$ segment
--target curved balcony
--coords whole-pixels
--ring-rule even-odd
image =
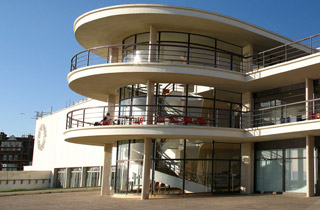
[[[201,47],[194,47],[177,45],[180,43],[172,44],[158,44],[138,43],[136,44],[125,44],[101,46],[82,51],[73,56],[71,60],[71,72],[82,67],[92,66],[101,64],[122,63],[132,63],[136,64],[143,63],[150,63],[181,64],[204,66],[239,72],[244,72],[244,62],[245,57],[237,54],[213,48]]]
[[[146,125],[158,125],[193,126],[214,127],[237,128],[241,128],[241,123],[242,111],[234,111],[219,109],[215,109],[217,114],[213,117],[213,108],[208,108],[204,107],[200,108],[196,106],[188,106],[188,114],[185,114],[185,106],[157,105],[148,106],[146,105],[136,105],[132,106],[128,105],[120,105],[122,106],[106,107],[107,106],[84,108],[71,111],[67,115],[66,129],[95,126],[107,126],[114,125],[112,126],[122,125],[126,126],[133,125],[137,125],[141,126]],[[206,112],[206,116],[202,115]],[[107,111],[112,110],[116,111]]]

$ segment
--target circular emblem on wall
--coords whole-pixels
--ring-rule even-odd
[[[37,142],[37,143],[38,148],[41,152],[44,148],[46,140],[47,132],[46,126],[43,124],[42,124],[39,129],[38,131]]]

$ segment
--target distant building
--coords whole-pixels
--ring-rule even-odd
[[[32,135],[24,136],[20,137],[16,137],[13,135],[9,137],[8,138],[6,134],[2,132],[0,134],[0,170],[3,171],[22,171],[24,166],[32,165],[33,150],[34,140],[34,136]]]

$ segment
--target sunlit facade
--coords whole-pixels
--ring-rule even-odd
[[[91,11],[79,17],[74,24],[75,38],[86,49],[72,57],[70,72],[68,76],[69,87],[77,93],[102,103],[95,106],[84,105],[67,108],[62,138],[71,145],[100,148],[99,163],[94,164],[95,153],[90,153],[91,165],[87,164],[84,170],[81,157],[74,168],[55,167],[55,179],[58,186],[80,187],[87,177],[89,185],[99,186],[101,181],[101,194],[138,194],[144,200],[151,196],[168,195],[239,193],[304,193],[309,197],[318,193],[318,158],[320,114],[319,100],[320,90],[320,59],[318,35],[294,42],[285,37],[247,23],[232,18],[209,12],[189,8],[160,5],[137,4],[108,7]]]

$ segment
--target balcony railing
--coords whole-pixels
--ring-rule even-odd
[[[82,127],[98,126],[137,125],[141,126],[146,125],[167,125],[190,126],[216,127],[237,128],[249,128],[280,124],[311,120],[320,119],[320,98],[312,100],[296,102],[288,104],[263,108],[256,110],[247,112],[201,107],[196,107],[188,106],[187,116],[183,106],[158,105],[152,106],[141,105],[115,106],[108,111],[108,107],[104,106],[79,109],[72,111],[67,114],[66,129]],[[106,116],[109,112],[110,116]],[[308,107],[308,113],[306,110]]]
[[[245,57],[241,55],[216,48],[186,46],[178,43],[166,44],[150,44],[146,43],[128,44],[110,45],[97,47],[82,51],[73,56],[71,60],[71,71],[84,67],[101,64],[122,63],[155,63],[178,64],[182,64],[202,66],[207,66],[225,70],[245,73],[295,59],[319,52],[320,48],[320,33],[294,42],[289,43],[261,52],[250,57]]]
[[[241,126],[241,111],[234,111],[218,109],[215,110],[215,116],[212,108],[187,106],[187,115],[185,115],[185,106],[156,105],[154,106],[139,105],[127,106],[121,105],[123,106],[115,106],[111,108],[113,111],[108,111],[108,107],[96,107],[80,109],[75,110],[68,113],[67,116],[66,129],[74,128],[107,125],[172,125],[195,126],[219,127],[240,128]],[[148,120],[148,116],[151,116],[152,120]],[[110,116],[106,116],[109,112]]]
[[[253,62],[252,70],[256,70],[281,63],[299,58],[316,53],[320,52],[320,34],[317,34],[300,40],[289,43],[261,52],[256,55],[253,56]]]
[[[125,44],[104,46],[93,48],[77,53],[71,60],[71,71],[75,70],[79,68],[89,66],[101,64],[120,63],[155,63],[178,64],[185,64],[203,66],[209,66],[221,69],[239,72],[244,72],[246,59],[240,55],[215,48],[206,48],[186,46],[175,44],[157,44],[139,43],[137,44]]]

